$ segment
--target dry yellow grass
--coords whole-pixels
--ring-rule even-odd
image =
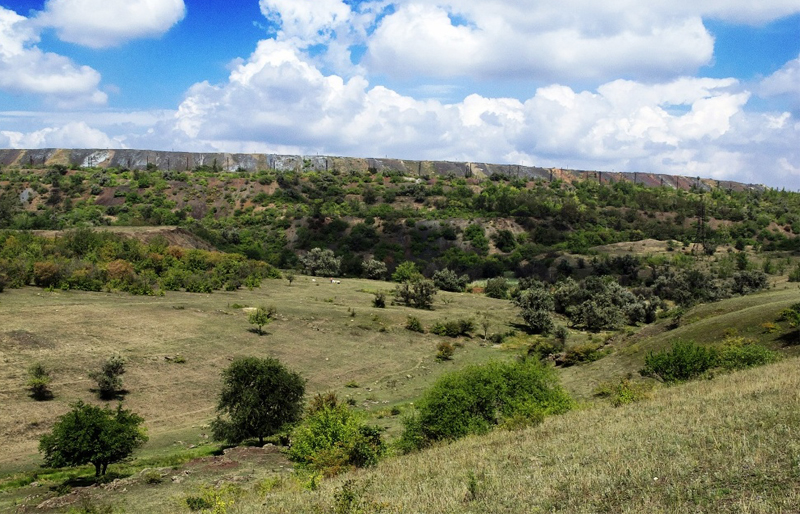
[[[651,400],[619,408],[599,407],[547,419],[540,427],[514,432],[500,431],[380,463],[376,468],[339,477],[313,492],[289,488],[260,497],[253,495],[237,503],[227,512],[244,514],[270,512],[335,512],[343,503],[342,490],[354,491],[362,512],[413,512],[436,513],[469,512],[559,512],[582,513],[613,512],[709,512],[774,513],[800,511],[800,377],[797,358],[766,367],[657,391]]]
[[[507,302],[466,294],[438,293],[434,311],[420,311],[394,305],[380,310],[371,306],[373,290],[393,288],[391,284],[366,280],[345,279],[340,285],[299,276],[291,286],[284,280],[268,280],[255,291],[216,292],[212,294],[168,293],[163,297],[141,297],[126,294],[48,291],[34,288],[7,290],[0,296],[0,406],[0,472],[13,472],[39,463],[36,447],[39,436],[76,400],[97,401],[87,374],[115,352],[129,359],[128,372],[122,377],[128,393],[124,405],[143,416],[152,439],[145,449],[154,450],[180,439],[187,445],[205,440],[203,425],[213,416],[221,371],[236,356],[273,356],[308,379],[308,392],[338,390],[341,395],[352,395],[361,407],[374,411],[392,404],[412,401],[442,372],[469,363],[511,355],[482,345],[477,335],[456,352],[454,361],[442,364],[435,361],[437,336],[416,334],[403,329],[408,314],[415,314],[428,327],[435,319],[471,317],[479,310],[488,311],[494,322],[493,331],[505,330],[517,311]],[[26,368],[36,361],[53,370],[54,401],[34,402],[25,391]],[[266,327],[266,335],[253,334],[242,306],[276,305],[279,319]],[[178,354],[187,360],[182,365],[166,359]],[[359,384],[360,388],[344,388],[349,381]],[[168,434],[180,432],[172,441]]]

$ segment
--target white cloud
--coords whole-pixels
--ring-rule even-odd
[[[288,42],[267,40],[246,60],[233,69],[227,84],[198,83],[191,88],[172,121],[160,124],[152,134],[152,141],[166,140],[181,148],[364,156],[500,162],[698,175],[770,183],[770,175],[757,175],[751,170],[767,170],[775,177],[799,163],[800,123],[789,113],[753,114],[744,109],[751,95],[734,79],[682,78],[652,85],[630,80],[609,81],[591,92],[557,84],[539,88],[526,102],[511,98],[490,98],[474,94],[457,103],[415,99],[382,86],[372,86],[360,75],[348,79],[323,73]]]
[[[789,61],[783,67],[764,79],[761,83],[760,88],[760,94],[767,97],[783,95],[793,96],[796,101],[800,102],[800,55],[798,58]]]
[[[73,122],[57,127],[50,127],[27,133],[11,131],[0,131],[0,146],[14,148],[122,148],[121,142],[111,138],[101,131],[92,128],[83,122]]]
[[[114,46],[133,39],[161,36],[184,17],[186,10],[183,0],[47,0],[44,9],[35,19],[40,26],[54,28],[60,40],[95,48]]]
[[[403,77],[422,75],[439,77],[468,76],[488,78],[523,78],[544,81],[579,79],[606,80],[620,76],[652,80],[689,74],[712,61],[714,40],[703,24],[703,19],[710,17],[741,23],[756,23],[768,21],[800,11],[797,0],[767,0],[763,2],[713,0],[709,2],[616,0],[597,2],[593,0],[543,0],[535,2],[520,2],[515,0],[403,0],[393,3],[395,10],[381,20],[377,30],[365,40],[368,49],[362,64],[372,71]]]
[[[34,94],[41,95],[56,105],[63,107],[79,105],[95,105],[107,103],[107,95],[99,90],[100,74],[95,70],[87,66],[78,66],[68,58],[54,53],[44,52],[35,45],[40,39],[28,19],[0,6],[0,89],[13,93]]]

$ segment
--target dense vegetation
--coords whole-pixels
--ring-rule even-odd
[[[366,255],[386,264],[390,273],[403,261],[414,260],[428,277],[445,268],[473,279],[498,276],[504,272],[547,278],[553,250],[584,254],[591,246],[650,238],[676,241],[676,248],[696,243],[709,254],[720,244],[790,250],[800,248],[800,195],[779,190],[749,191],[656,188],[630,183],[531,181],[496,174],[484,179],[447,176],[416,178],[397,173],[295,172],[222,173],[201,169],[191,172],[87,168],[73,169],[54,165],[47,169],[23,169],[8,167],[0,171],[0,229],[57,229],[102,225],[181,225],[224,251],[233,252],[283,268],[300,266],[300,256],[316,248],[331,249],[338,260],[336,271],[348,276],[367,276]],[[566,263],[559,272],[570,273]]]

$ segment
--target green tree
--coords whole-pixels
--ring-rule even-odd
[[[515,299],[515,303],[521,310],[521,314],[532,333],[548,333],[552,330],[554,325],[550,313],[554,306],[553,297],[547,290],[541,287],[535,287],[521,292],[519,296]]]
[[[405,261],[396,267],[394,274],[392,274],[392,279],[396,282],[401,282],[412,281],[421,277],[421,275],[415,263],[411,261]]]
[[[295,273],[291,271],[287,271],[284,275],[284,277],[288,282],[290,286],[295,279],[296,277]]]
[[[95,465],[95,476],[105,475],[108,465],[125,459],[148,439],[141,425],[144,419],[119,405],[116,410],[94,406],[79,401],[72,405],[71,411],[58,418],[51,432],[40,439],[39,449],[44,455],[45,465],[53,467],[79,466],[89,463]]]
[[[266,307],[260,306],[250,313],[248,319],[249,323],[257,326],[257,331],[259,335],[263,335],[263,327],[274,321],[277,312],[275,307],[273,306]]]
[[[251,438],[257,438],[260,444],[264,443],[264,438],[277,433],[288,423],[292,423],[300,419],[302,411],[302,402],[305,389],[305,381],[300,375],[287,369],[277,359],[248,357],[235,360],[222,372],[223,384],[217,408],[218,415],[211,425],[214,438],[236,444]]]
[[[338,276],[340,272],[341,261],[341,257],[336,257],[331,249],[322,249],[317,247],[308,252],[299,258],[304,266],[307,273],[313,276]]]
[[[432,280],[424,279],[420,274],[417,278],[411,281],[406,281],[396,286],[395,295],[402,302],[406,305],[420,309],[431,309],[433,304],[433,297],[438,292]]]
[[[122,356],[116,355],[106,360],[101,366],[100,371],[89,372],[89,377],[97,382],[98,388],[98,394],[101,399],[114,399],[122,390],[122,376],[126,371],[125,367],[126,361]]]

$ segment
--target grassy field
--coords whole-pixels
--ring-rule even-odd
[[[438,320],[472,318],[484,312],[491,321],[490,334],[515,328],[517,309],[509,302],[472,294],[438,293],[432,312],[397,306],[372,307],[373,292],[392,290],[391,283],[352,279],[334,283],[300,275],[291,285],[285,280],[266,280],[260,289],[206,294],[174,293],[153,297],[24,288],[0,294],[0,477],[0,512],[26,512],[45,502],[46,509],[63,511],[90,497],[92,502],[119,506],[127,512],[187,512],[185,497],[203,493],[204,484],[229,484],[240,497],[227,512],[335,512],[342,497],[353,497],[368,512],[518,512],[521,504],[529,511],[604,512],[779,512],[798,496],[800,448],[797,444],[797,360],[792,358],[769,368],[656,391],[652,400],[615,410],[592,396],[597,385],[637,374],[649,350],[666,348],[674,339],[691,339],[703,344],[716,344],[733,332],[797,356],[800,346],[785,346],[786,326],[771,334],[761,327],[800,297],[796,284],[781,282],[767,292],[688,309],[679,328],[669,330],[670,318],[649,326],[606,334],[570,333],[569,345],[604,341],[609,354],[596,362],[559,370],[563,383],[582,404],[581,410],[548,420],[542,426],[522,432],[501,432],[381,463],[379,468],[324,482],[318,491],[307,491],[307,479],[287,473],[292,466],[275,448],[238,450],[222,455],[208,437],[223,368],[236,356],[274,356],[308,379],[308,393],[334,390],[342,397],[352,397],[373,422],[385,428],[390,439],[398,434],[401,416],[390,412],[394,405],[405,411],[440,374],[468,364],[515,357],[537,336],[516,336],[499,348],[484,343],[477,328],[447,363],[435,360],[438,336],[405,330],[407,315],[418,316],[426,327]],[[55,472],[31,478],[41,459],[36,450],[38,439],[75,399],[97,402],[88,373],[115,352],[129,359],[124,404],[145,418],[150,440],[131,463],[110,466],[120,479],[106,487],[78,488],[87,470]],[[55,399],[35,403],[24,389],[27,367],[38,361],[53,370]],[[247,307],[275,304],[279,316],[260,337],[247,321]],[[49,500],[59,483],[77,486],[72,493]],[[163,483],[148,483],[147,474],[158,473]]]
[[[308,379],[307,389],[310,393],[332,390],[355,398],[363,409],[375,411],[412,401],[442,372],[467,363],[509,357],[512,353],[481,345],[482,339],[476,335],[457,350],[453,360],[442,363],[435,360],[438,336],[411,332],[404,328],[407,315],[414,314],[427,327],[436,320],[472,317],[479,311],[486,311],[493,322],[492,331],[505,331],[517,312],[508,302],[468,294],[438,293],[433,311],[421,311],[400,306],[372,307],[373,291],[392,289],[392,284],[366,280],[346,279],[337,284],[301,276],[290,286],[286,280],[265,281],[261,289],[208,294],[170,293],[162,297],[131,296],[127,294],[48,291],[32,288],[5,291],[0,297],[0,438],[0,473],[27,468],[39,462],[36,450],[38,438],[76,400],[97,401],[87,374],[115,352],[128,358],[128,372],[124,375],[125,405],[144,417],[152,440],[149,449],[173,443],[168,434],[178,431],[186,445],[205,440],[205,423],[212,418],[220,383],[219,374],[236,356],[273,356]],[[35,403],[25,390],[26,368],[38,361],[53,371],[55,400]],[[244,308],[261,305],[276,305],[279,319],[266,327],[263,337],[251,331]],[[174,356],[184,356],[186,363],[175,363]]]

